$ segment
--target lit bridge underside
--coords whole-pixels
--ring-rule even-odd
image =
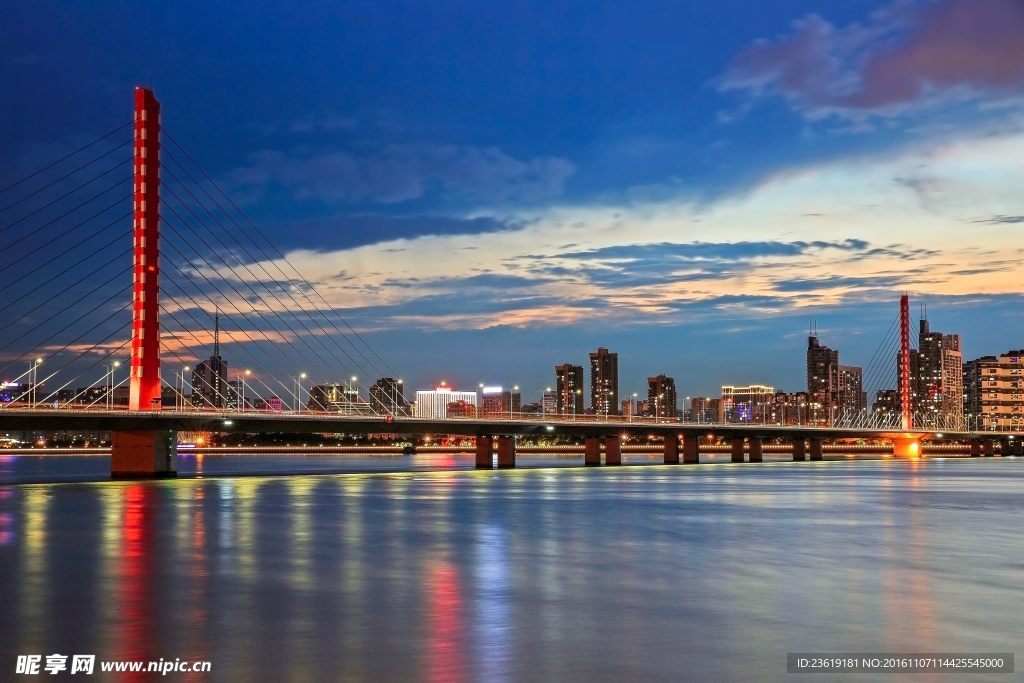
[[[584,465],[601,465],[617,465],[621,464],[621,440],[662,438],[665,464],[698,463],[701,437],[720,437],[730,442],[733,462],[762,462],[764,440],[785,440],[792,444],[794,460],[822,460],[822,442],[849,439],[869,439],[890,441],[895,457],[919,457],[922,453],[922,443],[969,442],[971,456],[995,455],[995,441],[1001,442],[1001,455],[1023,455],[1024,435],[988,432],[907,430],[738,424],[724,424],[577,419],[566,421],[539,417],[534,419],[438,419],[374,416],[343,416],[313,412],[283,414],[243,412],[221,412],[99,411],[7,410],[0,412],[0,430],[69,431],[103,431],[160,435],[165,447],[154,454],[160,466],[137,476],[173,476],[174,447],[177,432],[402,434],[407,435],[458,435],[476,438],[476,465],[480,468],[493,468],[496,450],[498,467],[515,467],[516,436],[570,436],[584,439]]]

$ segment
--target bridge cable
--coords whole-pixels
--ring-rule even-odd
[[[118,126],[106,133],[98,137],[87,144],[44,166],[32,173],[23,177],[16,181],[0,188],[0,193],[4,193],[54,167],[98,143],[112,136],[121,130],[132,125],[135,121],[130,121],[126,123]]]
[[[122,222],[130,218],[132,214],[130,212],[116,218],[92,234],[68,247],[31,270],[41,271],[58,259],[79,248],[89,241],[97,237]],[[52,277],[41,283],[32,283],[32,287],[38,290],[65,276],[68,272],[59,270]],[[112,240],[104,244],[99,250],[111,247],[118,241],[131,238],[132,232],[118,232]],[[20,278],[14,277],[10,282],[0,288],[0,294],[21,282]],[[0,308],[0,313],[18,302],[14,299]],[[1,274],[15,264],[10,264],[0,269]]]
[[[76,306],[79,302],[91,296],[117,280],[122,279],[123,275],[120,273],[84,294],[49,316],[50,320],[58,319],[61,314]],[[112,259],[78,280],[72,287],[76,287],[103,268],[108,266],[118,259],[126,258],[132,253],[131,249],[117,254]],[[37,327],[29,330],[14,338],[6,340],[6,344],[0,348],[0,352],[5,351],[14,344],[41,328]],[[58,335],[87,316],[93,314],[99,307],[95,307],[64,327],[57,333]],[[36,308],[40,309],[66,293],[62,290],[48,299]],[[0,368],[0,375],[13,363],[24,358],[29,352],[23,352],[17,359]],[[104,302],[101,306],[105,305],[110,302],[112,298]]]
[[[44,185],[15,201],[1,208],[0,213],[1,214],[54,186],[58,183],[76,174],[112,154],[123,149],[119,146],[112,148],[103,154],[98,156]],[[130,157],[127,161],[131,161]]]
[[[281,260],[285,262],[299,278],[317,297],[349,330],[390,372],[394,378],[398,375],[394,370],[365,340],[358,332],[351,327],[345,318],[324,299],[322,295],[315,289],[274,245],[265,234],[231,198],[166,130],[161,128],[170,142],[186,157],[199,172],[271,248]],[[323,315],[319,308],[317,310]]]
[[[50,201],[0,229],[1,234],[44,211],[99,179],[126,165],[132,160],[127,159],[99,174],[68,192]],[[112,185],[75,206],[69,210],[35,229],[38,231],[49,226],[66,217],[118,187],[123,187],[124,179],[119,179]]]
[[[250,336],[246,330],[240,328],[240,331],[246,336],[247,340],[254,344],[258,348],[270,359],[272,368],[275,364],[275,360],[273,355],[269,353],[266,349]],[[191,302],[197,310],[204,310],[206,309],[202,306],[175,281],[175,284]],[[230,303],[233,308],[244,318],[244,315],[233,302],[230,298],[226,297],[222,291],[214,285],[213,286],[217,291],[217,292],[225,301]],[[185,281],[191,282],[191,279],[182,270],[172,263],[172,267],[175,268]],[[183,260],[187,261],[178,249],[171,243],[167,243]],[[276,343],[272,340],[271,340],[264,330],[257,328],[271,345]],[[286,389],[286,393],[293,393],[273,374],[270,376],[274,379]],[[211,305],[215,305],[211,299],[208,294],[204,295],[201,290],[199,290],[197,285],[197,289],[200,293],[200,297],[205,296]],[[164,224],[168,226],[172,231],[176,231],[172,224],[165,220]],[[202,324],[189,313],[189,315],[198,326]],[[201,276],[210,284],[208,279],[200,273]],[[250,355],[239,346],[239,350],[244,352],[248,355]],[[181,308],[187,312],[187,307],[181,307]],[[174,322],[178,322],[176,318]],[[179,303],[176,300],[175,303]],[[276,328],[274,331],[277,332]]]
[[[257,309],[253,303],[239,291],[229,279],[222,280],[235,294],[239,298],[246,302],[253,311],[261,320],[265,324],[276,333],[282,332]],[[318,355],[314,349],[272,308],[268,307],[288,329],[294,339],[303,341],[314,355]],[[196,269],[197,273],[205,280],[208,285],[216,289],[225,301],[230,301],[230,297],[226,296],[223,290],[203,274],[202,269]],[[188,223],[183,221],[190,230],[204,245],[210,253],[216,254],[202,236],[193,229]],[[196,253],[213,272],[219,270],[202,254]],[[165,222],[178,237],[184,241],[184,238],[165,217]],[[258,293],[250,286],[250,290],[260,303],[266,305]],[[174,207],[168,204],[167,208],[180,220],[180,215],[175,211]],[[239,315],[245,315],[236,305],[232,304]],[[322,363],[324,358],[318,356],[318,360]],[[274,343],[268,336],[267,342]],[[222,256],[221,261],[227,265]],[[178,252],[180,256],[185,257]]]
[[[283,323],[288,326],[291,331],[296,334],[296,339],[302,336],[297,334],[294,328],[277,313],[277,308],[271,304],[261,295],[256,291],[250,283],[254,282],[259,283],[261,279],[244,263],[239,260],[249,277],[248,279],[242,275],[234,268],[228,264],[225,259],[221,259],[232,272],[236,276],[239,281],[244,283],[255,296],[259,297],[262,303],[266,304],[269,309],[274,312]],[[316,325],[321,335],[318,335],[312,330],[299,318],[293,314],[292,319],[296,321],[308,334],[316,338],[320,345],[333,359],[337,363],[345,367],[350,364],[344,363],[323,341],[322,337],[330,337],[329,332],[317,324],[307,312],[307,316],[314,325]],[[195,218],[201,222],[208,232],[214,235],[220,245],[231,254],[231,248],[219,238],[218,231],[212,230],[210,226],[200,217],[190,210],[189,210]],[[338,347],[348,359],[352,366],[362,374],[363,368],[356,359],[353,358],[344,347]],[[276,293],[266,287],[267,293],[274,298],[281,309],[288,310],[287,306]],[[291,297],[292,303],[296,305],[300,311],[305,309],[300,302]],[[173,190],[168,190],[179,203],[183,203],[181,199]],[[263,269],[266,276],[271,277],[267,271]],[[225,227],[217,221],[219,226],[222,228]],[[218,220],[210,214],[214,221]],[[308,344],[303,338],[304,343]]]
[[[254,258],[238,237],[230,232],[227,228],[193,192],[168,169],[168,173],[185,190],[196,203],[202,206],[207,215],[220,227],[221,231],[211,231],[213,235],[218,235],[222,232],[232,238],[239,247],[243,250],[250,261],[263,272],[267,279],[280,287],[282,292],[287,296],[298,310],[303,312],[313,325],[317,327],[323,337],[332,338],[331,334],[310,315],[308,308],[300,302],[268,272],[262,262],[274,260],[264,254],[263,261]],[[218,237],[218,241],[228,252],[232,254],[249,275],[252,282],[260,282],[260,279],[241,258],[231,252],[231,248]],[[338,349],[347,357],[351,366],[365,376],[364,368],[348,351],[344,346],[337,344]],[[349,364],[342,362],[318,335],[319,343],[333,358],[338,363],[344,367]],[[265,290],[282,306],[287,308],[284,303],[271,288],[264,285]],[[353,350],[363,356],[364,360],[370,364],[370,369],[378,371],[373,362],[360,352],[359,348],[352,345]],[[305,325],[299,317],[292,316],[310,335],[317,335]],[[208,231],[211,227],[193,212],[189,211],[202,222]],[[238,274],[237,270],[233,270],[239,280],[249,282],[246,278]],[[344,333],[335,327],[335,331],[344,338]],[[171,190],[177,200],[183,201]],[[174,160],[176,164],[180,166],[180,162]],[[223,214],[223,208],[218,206]],[[307,300],[311,306],[312,301]]]
[[[219,256],[202,235],[195,231],[189,223],[183,220],[171,204],[167,204],[168,209],[179,219],[183,221],[203,244],[209,252],[218,255],[219,259],[231,272],[257,299],[264,306],[287,328],[295,340],[300,342],[304,345],[317,357],[318,361],[326,367],[331,366],[316,350],[278,311],[278,307],[271,304],[252,286],[251,281],[258,281],[255,274],[248,270],[251,280],[241,275],[227,263],[223,256]],[[237,296],[247,301],[252,309],[265,323],[269,323],[272,329],[279,331],[276,326],[258,311],[251,301],[244,297],[229,279],[224,279],[225,283],[234,291]],[[333,357],[335,362],[341,363],[340,359],[321,341],[320,343],[324,350]],[[302,325],[306,332],[320,340],[319,336],[307,327]],[[200,255],[210,268],[215,271],[217,270],[205,256]],[[275,297],[277,302],[281,308],[287,308],[284,302]],[[204,227],[212,234],[217,235],[209,226],[204,223]],[[213,282],[203,276],[211,286],[216,286]],[[176,200],[180,203],[181,199],[171,191]],[[224,248],[229,249],[222,241],[218,240]],[[320,329],[322,334],[327,334],[325,330]],[[197,216],[198,221],[202,222],[201,218]],[[223,292],[218,287],[218,291]]]

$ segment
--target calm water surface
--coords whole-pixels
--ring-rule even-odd
[[[170,673],[165,680],[286,681],[351,680],[628,680],[785,681],[786,651],[1015,652],[1024,628],[1024,551],[1020,546],[1024,495],[1024,459],[877,461],[601,468],[550,468],[486,472],[463,471],[470,457],[449,460],[450,471],[279,476],[222,476],[139,483],[0,484],[0,680],[12,680],[16,654],[94,653],[101,659],[210,659],[214,671],[197,679]],[[0,481],[31,479],[51,467],[74,480],[106,467],[105,458],[28,460],[0,456]],[[328,460],[304,458],[207,458],[190,466],[208,473],[266,470],[314,471]],[[904,680],[964,680],[957,677],[918,674]],[[349,458],[369,470],[387,460]],[[578,456],[547,463],[578,464]],[[1019,680],[997,675],[972,680]],[[859,674],[856,681],[883,680]]]

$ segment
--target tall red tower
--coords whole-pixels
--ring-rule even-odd
[[[901,332],[898,368],[899,376],[899,392],[901,411],[901,429],[908,430],[912,428],[912,400],[910,382],[910,322],[909,295],[903,294],[900,300],[900,328]]]
[[[131,348],[129,410],[160,410],[161,387],[159,359],[159,156],[160,106],[151,90],[137,86],[135,90],[133,207],[134,256],[133,271],[133,314]]]

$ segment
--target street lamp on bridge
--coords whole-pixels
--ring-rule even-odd
[[[240,378],[241,389],[240,404],[240,411],[244,413],[246,405],[246,386],[247,388],[246,378],[252,375],[252,371],[249,369],[245,369],[244,372]]]
[[[36,358],[30,365],[29,369],[30,379],[30,385],[28,395],[30,406],[35,404],[37,397],[37,379],[38,367],[42,364],[43,360],[42,358]]]
[[[303,380],[307,377],[307,373],[301,372],[299,375],[292,378],[294,382],[293,386],[295,390],[293,394],[294,403],[293,406],[293,411],[297,412],[301,412],[301,380]]]
[[[181,371],[176,371],[175,376],[175,389],[176,395],[175,406],[183,410],[185,406],[184,386],[186,374],[190,372],[191,368],[187,365],[182,367]],[[191,385],[190,387],[190,395],[191,393]]]
[[[113,363],[103,366],[108,369],[105,376],[106,382],[106,404],[108,409],[112,409],[113,405],[114,377],[115,370],[120,366],[120,361],[114,361]]]

